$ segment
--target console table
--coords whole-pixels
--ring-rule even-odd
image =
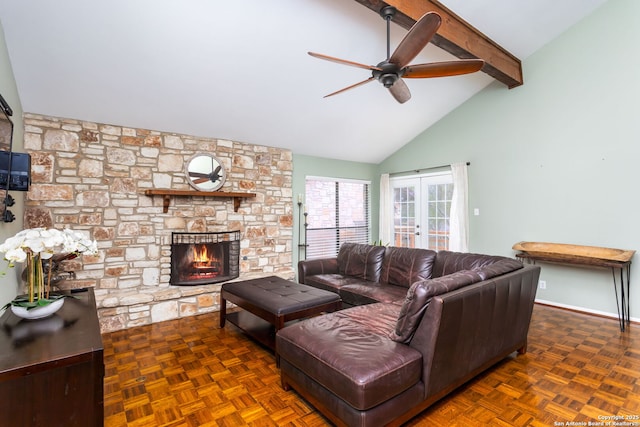
[[[0,318],[0,424],[8,426],[102,426],[104,417],[103,402],[103,379],[104,375],[103,348],[93,289],[84,289],[73,292],[74,298],[66,298],[63,307],[56,313],[48,318],[36,320],[24,320],[16,317],[8,308]]]
[[[539,261],[563,264],[610,268],[612,273],[619,322],[621,331],[625,330],[626,325],[630,324],[630,280],[631,260],[636,250],[629,250],[589,246],[567,244],[536,242],[520,242],[513,245],[512,249],[522,252],[516,254],[517,258],[526,259],[532,262]],[[618,293],[616,270],[619,270],[620,292]]]

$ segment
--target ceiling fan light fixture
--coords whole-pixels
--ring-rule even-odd
[[[398,79],[399,78],[397,74],[382,74],[379,79],[385,88],[389,88],[395,84],[395,83]]]

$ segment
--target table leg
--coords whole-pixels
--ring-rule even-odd
[[[624,332],[624,319],[623,321],[624,315],[623,311],[624,309],[624,299],[622,295],[624,288],[621,283],[621,287],[620,298],[619,295],[617,285],[617,281],[615,271],[615,267],[612,267],[611,270],[613,279],[614,289],[616,299],[616,303],[618,315],[620,330]],[[621,304],[622,301],[622,306]]]
[[[630,265],[627,265],[626,268],[621,268],[620,277],[621,283],[621,287],[624,293],[623,308],[623,319],[625,326],[630,324],[630,285]],[[625,285],[625,280],[624,275],[626,269],[626,290],[624,289]]]
[[[224,328],[226,320],[226,300],[220,294],[220,309],[219,316],[220,328]]]
[[[630,263],[629,263],[626,268],[627,268],[627,322],[630,326],[631,321],[630,320],[630,276],[631,268]]]
[[[622,300],[622,319],[623,325],[626,329],[627,307],[627,297],[625,288],[624,273],[624,268],[620,268],[620,284]]]
[[[278,334],[276,333],[285,326],[284,317],[285,316],[279,315],[277,317],[276,315],[276,320],[274,326],[274,334]],[[276,361],[276,367],[279,368],[280,364],[280,358],[277,349],[277,338],[276,340],[274,336],[274,353]]]
[[[615,272],[616,266],[611,268],[614,285],[620,330],[624,332],[627,325],[630,325],[630,300],[629,296],[630,288],[630,265],[620,267],[620,291],[618,296],[618,286]],[[626,271],[626,282],[625,279],[625,269]],[[626,283],[626,290],[625,287],[625,281]]]

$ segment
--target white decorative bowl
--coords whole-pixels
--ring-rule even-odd
[[[28,310],[24,307],[11,305],[12,312],[17,316],[21,318],[31,320],[44,318],[50,316],[56,312],[61,308],[64,303],[65,298],[60,298],[47,305],[34,308]]]

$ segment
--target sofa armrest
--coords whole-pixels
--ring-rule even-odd
[[[471,270],[462,270],[442,277],[416,282],[410,287],[407,293],[398,318],[395,330],[391,335],[392,340],[408,344],[411,340],[427,308],[432,297],[456,290],[465,286],[482,281],[481,275]]]
[[[305,285],[305,277],[308,276],[320,274],[338,274],[338,267],[337,258],[333,257],[334,258],[328,258],[308,260],[299,261],[298,266],[298,282]]]
[[[470,285],[433,297],[415,333],[410,345],[423,353],[423,381],[426,385],[427,397],[452,390],[516,350],[525,351],[527,338],[541,266],[527,265],[522,268],[504,275]]]

